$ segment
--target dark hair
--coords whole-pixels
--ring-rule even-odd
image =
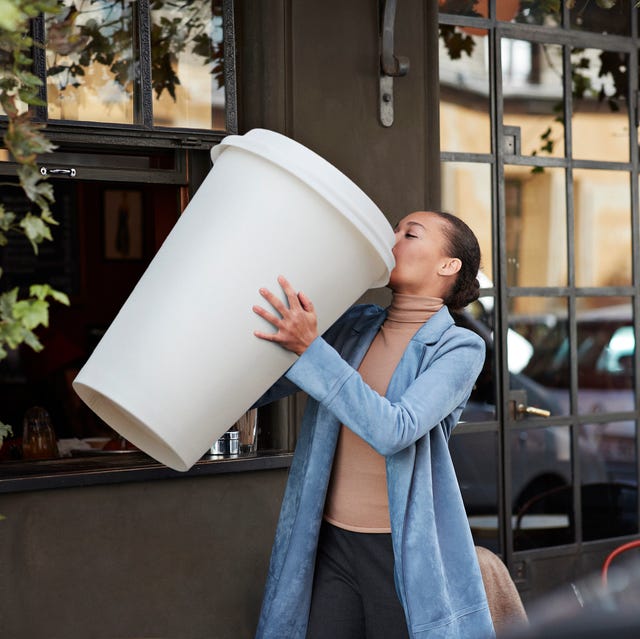
[[[480,286],[477,276],[480,267],[481,255],[479,244],[475,234],[463,220],[449,213],[442,211],[431,211],[445,221],[443,233],[447,242],[447,251],[448,257],[457,258],[461,260],[462,265],[454,284],[444,300],[445,305],[454,310],[461,309],[478,299]]]

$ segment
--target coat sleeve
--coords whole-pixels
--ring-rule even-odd
[[[365,315],[375,313],[379,313],[381,309],[374,305],[356,305],[348,309],[322,336],[323,340],[329,343],[333,343],[339,339],[340,332],[345,328],[349,329],[354,320]],[[278,380],[253,404],[252,408],[260,407],[293,394],[303,389],[290,379],[287,373]]]
[[[379,394],[366,384],[358,372],[352,367],[321,337],[315,340],[286,374],[289,379],[330,410],[339,420],[383,455],[392,455],[415,442],[465,404],[484,362],[485,343],[471,331],[457,329],[450,337],[444,336],[426,366],[407,388],[398,400],[393,402]]]

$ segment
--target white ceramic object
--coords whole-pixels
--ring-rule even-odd
[[[379,209],[352,181],[321,157],[291,139],[271,131],[255,129],[242,136],[228,136],[210,152],[215,164],[72,385],[78,394],[91,409],[122,436],[155,459],[176,470],[187,471],[234,422],[290,367],[297,357],[278,346],[254,337],[253,330],[270,326],[251,311],[254,304],[266,304],[257,291],[262,286],[281,293],[277,278],[280,273],[314,302],[321,333],[369,288],[384,286],[395,263],[391,252],[395,234]]]

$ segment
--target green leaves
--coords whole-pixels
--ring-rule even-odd
[[[42,81],[32,71],[31,47],[35,45],[29,34],[29,20],[43,13],[56,13],[59,9],[59,0],[0,0],[0,103],[7,117],[6,131],[3,137],[4,145],[17,165],[18,182],[3,182],[2,190],[9,188],[22,189],[26,197],[33,205],[26,213],[8,210],[6,205],[0,204],[0,246],[7,245],[12,235],[21,234],[27,238],[36,254],[40,243],[52,239],[50,226],[57,224],[51,213],[50,204],[55,200],[52,186],[40,172],[37,165],[38,156],[51,152],[55,147],[43,133],[44,125],[33,122],[28,107],[44,104],[40,96]],[[21,294],[17,287],[0,293],[0,361],[11,351],[23,344],[37,352],[43,348],[35,332],[38,328],[49,324],[49,306],[51,301],[69,305],[68,295],[45,284],[30,285],[28,295]],[[12,433],[11,427],[0,421],[0,445],[4,438]]]
[[[52,236],[48,225],[40,217],[28,214],[20,221],[20,226],[23,230],[25,235],[29,240],[35,252],[38,253],[38,244],[45,240],[52,241]]]
[[[21,164],[29,164],[35,167],[36,155],[51,152],[55,147],[43,134],[44,125],[39,123],[33,123],[30,113],[24,113],[10,118],[9,124],[4,139],[5,143],[17,162]]]
[[[14,31],[18,29],[23,19],[23,15],[16,3],[9,0],[0,0],[0,29],[8,31]]]
[[[4,439],[5,438],[13,435],[13,431],[11,426],[0,421],[0,447]],[[0,520],[5,519],[5,517],[0,514]]]
[[[70,302],[68,297],[65,293],[56,290],[47,284],[35,284],[30,286],[28,297],[19,300],[19,291],[17,287],[0,294],[0,360],[7,356],[7,352],[4,346],[13,349],[24,343],[35,351],[39,351],[43,348],[34,331],[41,326],[47,327],[49,323],[49,299],[68,306]]]

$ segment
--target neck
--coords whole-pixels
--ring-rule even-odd
[[[443,299],[436,297],[422,296],[403,293],[394,293],[391,303],[388,308],[387,321],[396,324],[422,324],[426,321],[434,314],[442,308],[443,304]]]

